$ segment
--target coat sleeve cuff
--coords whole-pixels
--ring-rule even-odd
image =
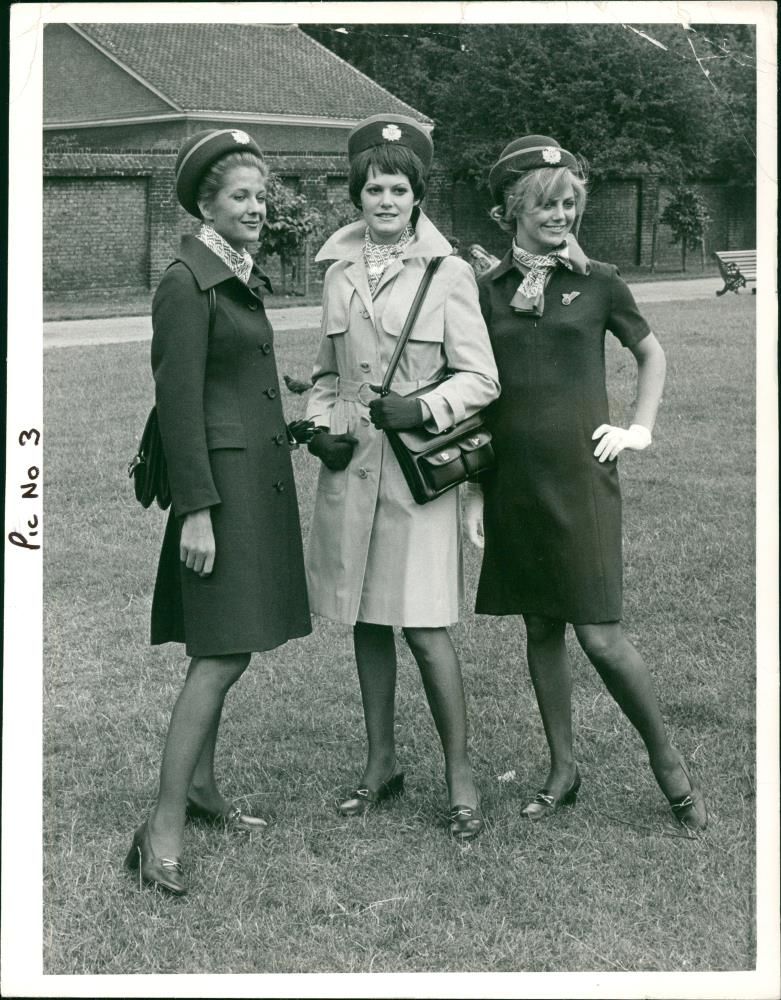
[[[450,400],[438,392],[433,392],[418,398],[424,408],[424,413],[428,410],[427,418],[424,425],[427,429],[442,432],[448,430],[465,418],[465,411],[463,405],[457,400]]]
[[[211,508],[219,505],[221,501],[219,495],[214,491],[203,491],[205,492],[188,494],[187,502],[178,502],[174,498],[173,506],[176,517],[180,519],[191,513],[207,508]]]

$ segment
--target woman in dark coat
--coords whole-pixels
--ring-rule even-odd
[[[551,766],[544,786],[522,812],[532,820],[544,819],[575,799],[581,783],[572,745],[570,666],[565,645],[566,623],[572,624],[581,647],[645,742],[653,772],[677,819],[692,832],[704,829],[707,819],[703,797],[666,733],[649,672],[622,629],[621,501],[616,458],[623,449],[641,450],[649,445],[666,373],[664,353],[614,266],[587,259],[574,238],[585,204],[585,187],[576,158],[549,137],[534,135],[511,142],[491,171],[489,182],[497,206],[491,214],[504,229],[514,233],[513,246],[502,261],[480,279],[480,299],[498,367],[503,394],[488,410],[497,460],[495,470],[467,494],[466,525],[470,539],[485,549],[476,607],[478,613],[498,615],[522,614],[526,623],[528,663],[551,754]],[[604,340],[608,329],[630,350],[639,368],[635,421],[628,430],[610,425],[605,379]]]
[[[142,880],[179,895],[187,891],[180,859],[186,817],[246,830],[262,829],[264,820],[244,814],[221,795],[212,764],[224,697],[246,668],[252,652],[268,650],[311,631],[289,439],[281,405],[271,330],[261,296],[269,281],[253,264],[245,245],[258,239],[266,215],[265,194],[268,172],[257,145],[241,130],[210,130],[191,136],[180,150],[176,167],[176,195],[185,209],[203,222],[198,235],[183,237],[179,255],[163,276],[154,298],[152,356],[158,418],[170,482],[173,505],[164,536],[152,608],[152,643],[183,642],[192,661],[172,714],[162,764],[158,799],[148,820],[136,831],[127,864],[141,871]]]

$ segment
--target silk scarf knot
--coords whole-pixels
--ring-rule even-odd
[[[533,254],[518,246],[513,240],[512,251],[513,261],[520,270],[521,266],[528,269],[510,304],[514,310],[523,312],[532,311],[542,314],[543,293],[547,274],[560,265],[573,271],[573,265],[569,255],[569,249],[567,245],[548,254],[542,255]]]
[[[401,233],[397,242],[390,244],[382,244],[376,243],[371,239],[370,230],[367,226],[364,238],[363,249],[363,255],[370,291],[373,296],[384,273],[390,262],[400,257],[415,234],[414,230],[409,223]]]
[[[246,249],[241,253],[235,250],[213,227],[203,223],[196,237],[218,256],[226,265],[243,283],[247,284],[251,274],[254,260]]]

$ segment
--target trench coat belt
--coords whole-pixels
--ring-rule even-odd
[[[372,400],[380,397],[371,389],[370,384],[379,384],[381,378],[376,382],[349,380],[338,377],[336,384],[336,392],[338,397],[347,401],[353,401],[367,407]],[[417,381],[393,381],[392,390],[402,395],[411,392],[427,383],[425,379]]]

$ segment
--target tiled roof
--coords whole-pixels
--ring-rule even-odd
[[[73,25],[184,110],[269,113],[354,119],[384,112],[404,113],[424,122],[430,119],[404,103],[293,25],[201,24],[136,24],[80,23]]]

